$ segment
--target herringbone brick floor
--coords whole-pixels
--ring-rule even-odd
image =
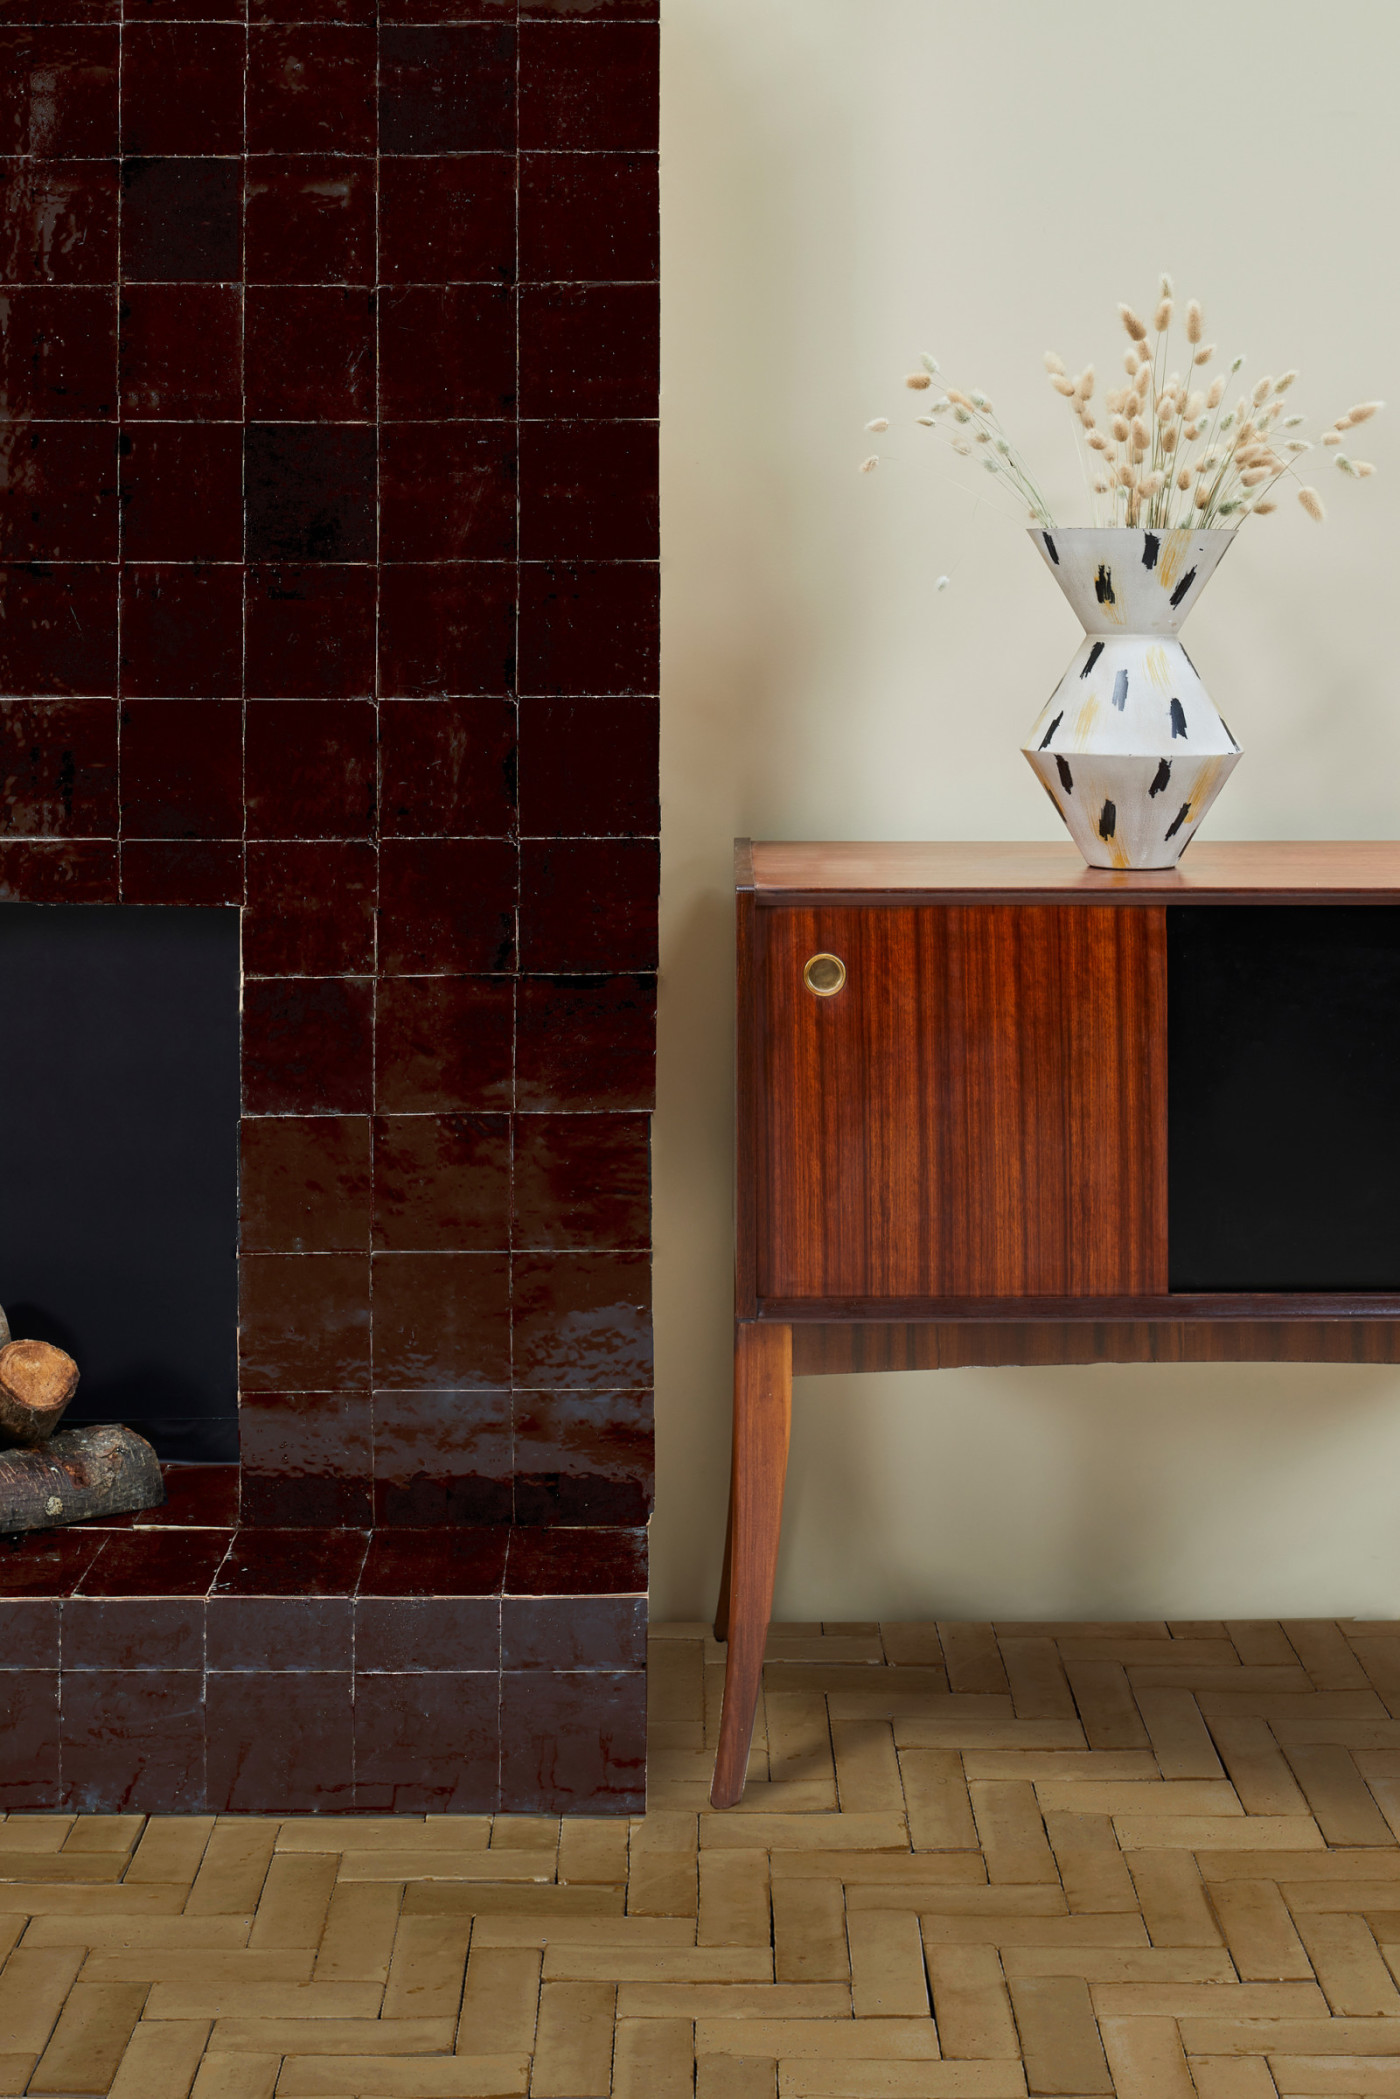
[[[704,1805],[723,1657],[699,1626],[662,1627],[653,1640],[652,1810],[634,1822],[549,1818],[309,1819],[10,1816],[0,1829],[0,2092],[172,2099],[450,2099],[531,2094],[546,2099],[861,2099],[889,2093],[939,2098],[1304,2099],[1400,2093],[1400,1623],[1188,1623],[776,1627],[743,1809],[715,1816]]]

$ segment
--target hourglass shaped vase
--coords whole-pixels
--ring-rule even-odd
[[[1211,701],[1178,637],[1184,620],[1234,539],[1234,532],[1089,527],[1029,532],[1085,631],[1084,642],[1037,719],[1023,750],[1087,863],[1094,867],[1147,870],[1174,868],[1240,755],[1240,747]]]

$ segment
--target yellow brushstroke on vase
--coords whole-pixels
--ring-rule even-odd
[[[1177,529],[1162,535],[1156,570],[1157,579],[1168,596],[1174,590],[1189,551],[1191,532],[1185,529]]]
[[[1164,693],[1169,693],[1171,689],[1171,681],[1166,650],[1161,644],[1153,644],[1146,650],[1145,665],[1149,680],[1156,689]]]
[[[1099,696],[1091,690],[1084,697],[1068,731],[1069,749],[1083,751],[1087,746],[1088,740],[1097,722],[1101,709]]]

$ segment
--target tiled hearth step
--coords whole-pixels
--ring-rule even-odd
[[[237,1468],[176,1468],[165,1509],[0,1544],[0,1806],[10,1810],[185,1813],[582,1811],[622,1816],[644,1805],[646,1541],[644,1530],[498,1527],[283,1530],[236,1524]]]

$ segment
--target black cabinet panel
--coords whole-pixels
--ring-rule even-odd
[[[1172,1290],[1400,1290],[1400,910],[1390,906],[1176,906],[1168,909],[1169,1269]]]

